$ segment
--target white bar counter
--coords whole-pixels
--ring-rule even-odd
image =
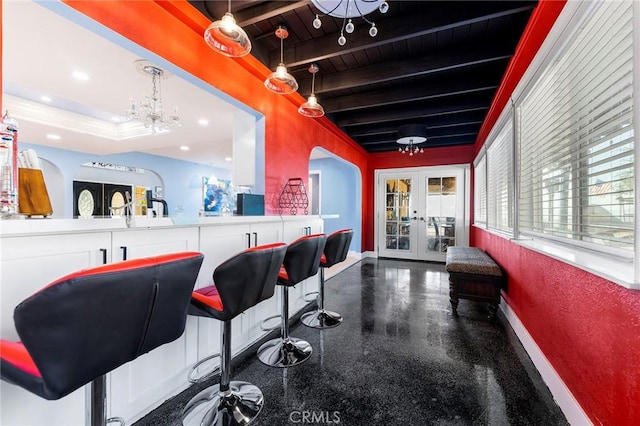
[[[19,341],[13,322],[13,309],[24,299],[50,282],[72,272],[101,264],[180,251],[201,251],[205,257],[196,285],[198,289],[210,284],[215,267],[233,255],[249,247],[277,242],[290,242],[303,235],[323,232],[323,220],[318,216],[227,216],[229,217],[167,218],[134,217],[128,227],[125,218],[65,219],[44,218],[0,220],[0,338]],[[108,374],[108,417],[124,417],[128,425],[135,422],[160,404],[188,387],[187,370],[198,360],[219,350],[219,322],[213,319],[189,317],[185,333],[177,340],[154,350]],[[17,386],[1,381],[0,386],[0,424],[45,426],[52,425],[85,425],[85,389],[80,389],[57,401],[46,401]],[[259,304],[233,320],[233,353],[237,354],[266,335],[258,326],[265,317],[280,313],[279,291],[273,297]],[[289,290],[290,314],[294,315],[306,306],[304,294],[318,289],[318,275]]]

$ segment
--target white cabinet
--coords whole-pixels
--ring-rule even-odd
[[[164,401],[181,389],[186,388],[186,375],[189,367],[195,362],[198,335],[196,318],[188,317],[185,332],[179,339],[159,347],[111,372],[108,399],[110,416],[124,417],[126,419],[137,418],[156,405],[157,401]],[[175,252],[192,251],[199,251],[198,232],[197,227],[171,227],[173,228],[130,229],[113,232],[113,247],[114,261],[124,260],[125,252],[127,260]],[[204,279],[202,269],[197,282]]]
[[[1,337],[7,340],[19,340],[14,326],[13,313],[15,306],[32,294],[53,281],[75,271],[109,262],[111,258],[111,232],[106,232],[57,235],[41,235],[6,237],[0,239],[1,250],[0,255],[1,266],[0,271],[1,280],[0,293]],[[47,401],[19,387],[2,381],[0,385],[0,425],[80,425],[84,424],[85,393],[83,389],[79,389],[66,397],[56,401]]]

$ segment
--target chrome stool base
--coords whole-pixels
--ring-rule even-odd
[[[305,361],[311,356],[312,348],[310,344],[304,340],[296,338],[278,338],[265,342],[258,350],[258,357],[260,361],[269,366],[283,368],[293,366],[301,363]]]
[[[250,383],[242,381],[230,381],[228,392],[220,392],[219,384],[205,389],[191,399],[184,409],[182,417],[182,425],[187,426],[237,426],[248,425],[257,417],[264,405],[264,397],[259,388]]]
[[[341,315],[335,312],[324,310],[314,310],[316,311],[309,312],[305,314],[301,317],[301,322],[306,326],[318,329],[323,329],[332,328],[340,325],[343,319]]]

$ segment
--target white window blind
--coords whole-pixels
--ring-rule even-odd
[[[632,1],[597,2],[596,9],[564,47],[553,64],[548,67],[519,106],[520,139],[519,152],[519,227],[522,232],[540,233],[582,243],[633,250],[634,239],[633,232],[633,185],[634,139],[632,121],[633,40]]]
[[[474,167],[474,223],[479,225],[486,226],[487,220],[487,193],[486,170],[486,155],[482,154],[480,158],[476,160]]]
[[[513,132],[512,122],[508,121],[499,132],[495,139],[491,141],[487,153],[487,183],[489,190],[487,196],[488,211],[487,212],[487,221],[489,229],[496,229],[505,232],[512,233],[513,229]]]

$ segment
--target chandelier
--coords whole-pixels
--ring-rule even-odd
[[[144,126],[151,129],[151,133],[154,134],[168,130],[168,128],[181,125],[176,106],[172,114],[166,117],[163,109],[161,87],[161,80],[168,77],[165,71],[145,60],[138,60],[134,62],[136,70],[152,78],[152,91],[150,95],[146,95],[136,104],[132,97],[129,109],[126,111],[126,115],[129,120],[138,121],[144,124]]]
[[[310,96],[308,98],[307,102],[303,103],[299,108],[298,111],[301,115],[312,118],[316,118],[324,116],[325,113],[323,108],[317,101],[314,91],[315,75],[319,71],[318,65],[314,63],[309,66],[308,70],[312,75],[312,87]]]
[[[246,33],[241,27],[237,25],[235,19],[231,13],[231,0],[228,1],[228,11],[221,19],[211,23],[204,33],[204,38],[207,45],[215,51],[226,56],[233,57],[241,57],[249,54],[252,46],[250,41]]]
[[[281,25],[276,29],[275,34],[280,40],[280,62],[276,69],[276,71],[270,74],[264,82],[265,87],[269,90],[277,94],[289,94],[295,92],[298,88],[298,84],[295,78],[288,72],[283,60],[283,40],[288,37],[288,31],[286,27]]]
[[[425,141],[426,141],[427,129],[425,125],[415,124],[401,126],[398,130],[398,136],[397,143],[405,147],[398,147],[398,151],[403,154],[408,153],[409,157],[419,153],[424,153],[424,149],[417,145]]]
[[[359,17],[370,25],[369,31],[369,35],[374,38],[378,32],[375,23],[367,19],[365,16],[377,9],[383,14],[387,12],[389,8],[388,2],[381,0],[311,0],[318,10],[325,15],[320,15],[316,14],[312,24],[315,29],[320,29],[322,25],[320,17],[326,15],[343,19],[340,35],[337,41],[340,46],[344,46],[346,43],[345,31],[350,34],[354,32],[355,28],[352,18]]]

